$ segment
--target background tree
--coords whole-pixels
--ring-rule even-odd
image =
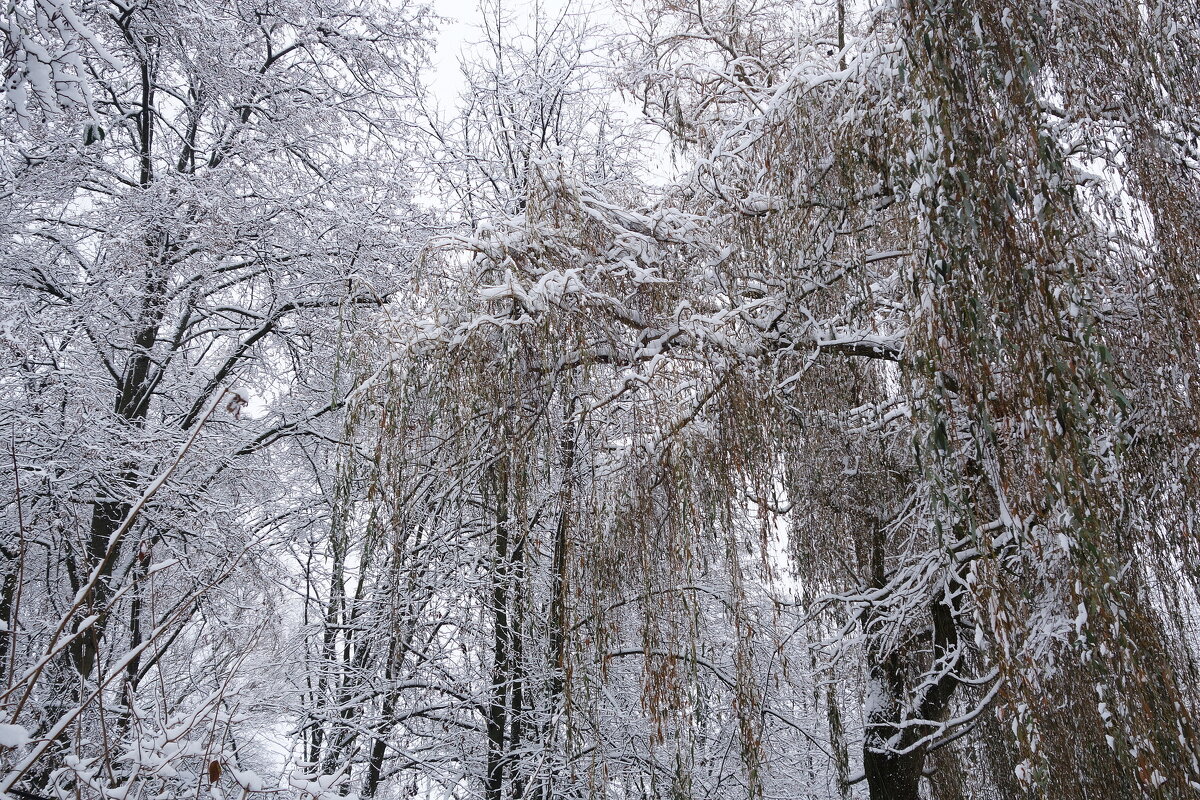
[[[11,68],[4,132],[3,299],[16,324],[6,327],[5,425],[11,445],[6,480],[19,489],[5,512],[15,539],[6,537],[4,615],[15,644],[5,650],[5,715],[52,740],[70,720],[75,741],[42,741],[48,757],[8,773],[6,789],[24,773],[41,792],[70,785],[61,757],[102,758],[110,784],[138,772],[111,762],[150,697],[158,697],[160,714],[174,714],[215,689],[224,664],[247,658],[260,644],[251,632],[271,622],[232,611],[245,602],[272,605],[270,546],[298,523],[293,486],[263,477],[288,474],[303,448],[284,441],[327,436],[322,419],[341,405],[347,388],[334,370],[337,342],[355,307],[380,305],[396,289],[416,247],[409,181],[401,177],[404,142],[394,125],[426,32],[421,8],[362,5],[333,10],[310,5],[108,3],[77,9],[64,4],[18,4],[5,20]],[[212,674],[196,683],[195,659],[210,663]],[[175,572],[170,582],[151,578],[154,565]]]

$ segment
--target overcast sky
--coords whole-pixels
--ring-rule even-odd
[[[440,25],[437,40],[437,48],[433,58],[433,68],[429,77],[430,84],[443,108],[448,109],[452,106],[463,86],[460,64],[460,57],[465,50],[482,39],[479,0],[433,0],[432,6],[435,13],[448,20]],[[538,0],[501,0],[505,9],[509,11],[517,24],[539,6],[548,14],[554,14],[569,6],[581,6],[578,0]]]

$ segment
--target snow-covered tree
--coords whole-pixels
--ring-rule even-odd
[[[164,715],[201,713],[229,664],[251,656],[275,615],[244,612],[245,604],[274,607],[277,568],[266,549],[305,524],[300,476],[311,442],[337,435],[327,423],[349,388],[337,369],[339,340],[361,311],[378,307],[405,284],[422,225],[412,205],[402,116],[425,33],[424,11],[417,6],[219,3],[14,3],[5,11],[7,107],[3,117],[0,271],[7,325],[2,419],[10,440],[6,479],[17,491],[5,510],[3,587],[5,714],[36,738],[35,759],[15,762],[0,784],[6,791],[25,779],[42,792],[69,791],[63,756],[101,763],[110,786],[137,775],[139,765],[114,761],[148,706]]]
[[[1200,787],[1197,625],[1197,221],[1200,45],[1189,3],[701,0],[532,8],[483,3],[460,106],[444,115],[419,83],[425,12],[401,5],[95,5],[26,0],[8,6],[0,222],[8,365],[0,379],[13,501],[5,507],[0,593],[4,790],[67,793],[271,792],[284,772],[294,795],[505,799],[1188,797]]]

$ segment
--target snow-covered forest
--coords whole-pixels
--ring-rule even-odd
[[[5,0],[0,43],[0,800],[914,800],[1195,798],[1200,795],[1200,7],[1197,0],[493,0],[449,9],[418,0]],[[436,47],[449,25],[468,32],[458,51]]]

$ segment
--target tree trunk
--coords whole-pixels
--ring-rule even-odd
[[[487,754],[484,787],[484,800],[501,800],[505,773],[508,706],[508,692],[511,670],[509,649],[512,635],[508,610],[508,597],[510,585],[510,545],[507,466],[502,458],[493,469],[493,488],[496,505],[495,520],[492,602],[493,624],[493,664],[489,702],[486,711]]]
[[[879,705],[867,719],[872,726],[864,743],[864,768],[871,800],[918,800],[920,780],[924,771],[930,741],[913,748],[915,743],[930,734],[929,726],[912,726],[901,728],[900,710],[907,692],[899,654],[893,653],[879,664],[872,666],[872,677]],[[957,660],[958,633],[949,599],[940,599],[931,606],[933,659],[926,673],[937,671],[946,659]],[[919,719],[937,722],[946,719],[952,697],[959,683],[952,669],[947,668],[937,680],[933,681],[917,710]]]

